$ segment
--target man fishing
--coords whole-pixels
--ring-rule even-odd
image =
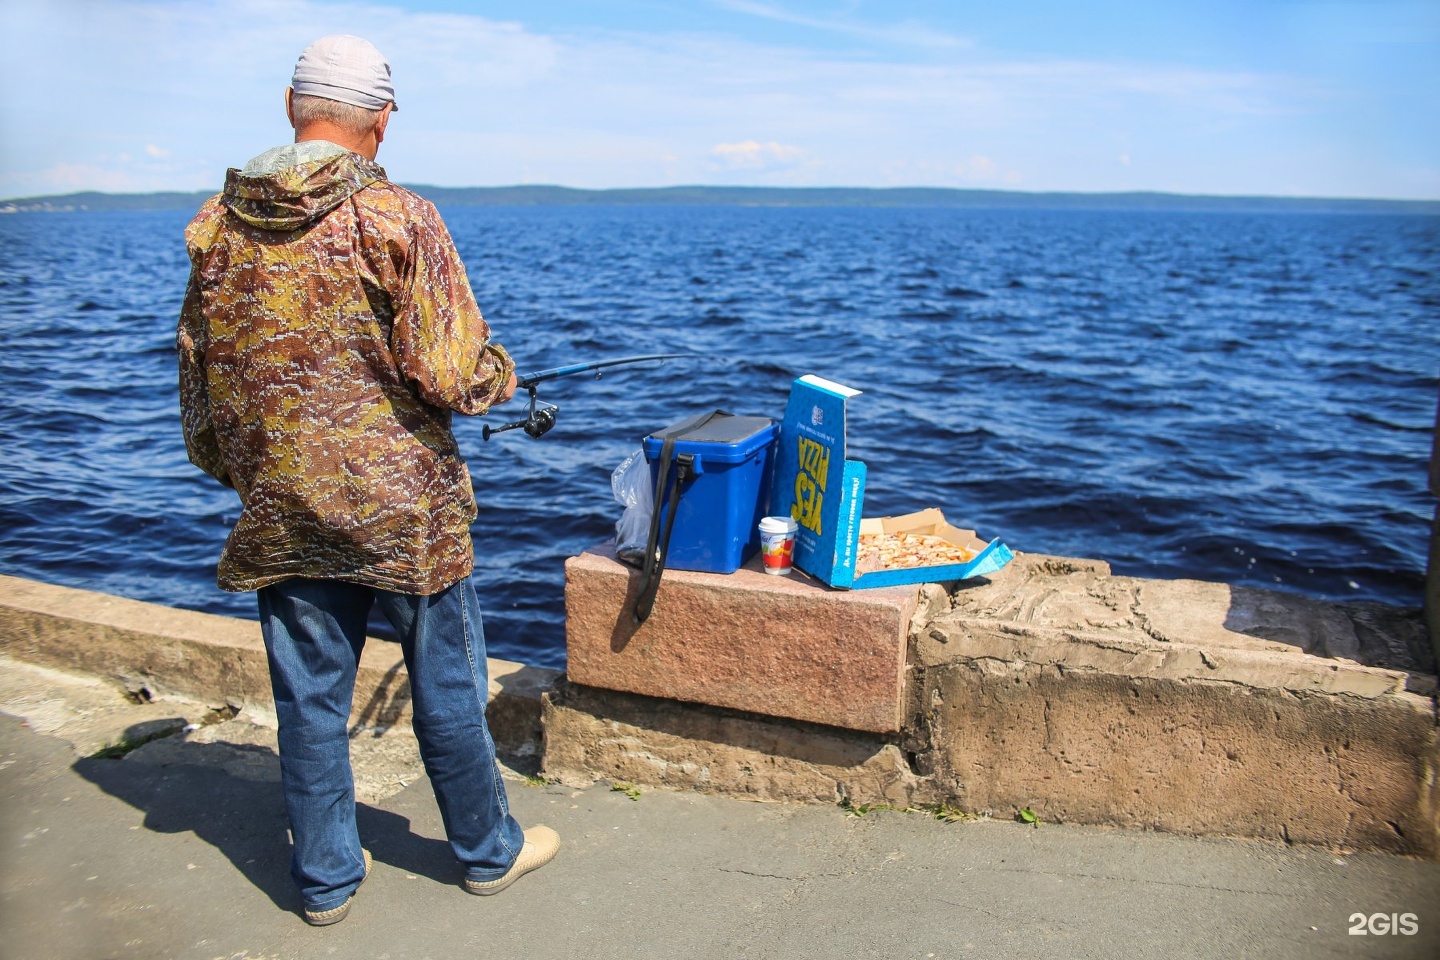
[[[293,842],[291,866],[307,922],[320,926],[343,920],[371,864],[357,832],[347,726],[369,610],[377,605],[399,634],[411,688],[414,730],[452,849],[464,868],[463,889],[481,895],[496,893],[555,856],[560,838],[546,826],[523,830],[510,814],[484,713],[489,683],[479,605],[469,578],[474,561],[469,526],[478,514],[468,471],[450,429],[451,412],[476,416],[511,398],[516,384],[512,359],[490,336],[453,243],[433,204],[395,184],[374,161],[396,106],[389,64],[374,46],[355,36],[329,36],[310,45],[299,57],[285,100],[295,142],[268,150],[227,175],[224,192],[206,202],[185,232],[192,268],[177,331],[183,430],[191,462],[237,492],[243,507],[219,560],[218,584],[231,592],[256,590],[277,712],[283,787]]]

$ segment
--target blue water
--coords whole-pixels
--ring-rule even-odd
[[[1425,483],[1440,376],[1440,220],[1418,217],[781,208],[452,208],[444,211],[488,320],[525,369],[645,352],[694,352],[700,360],[552,383],[541,395],[562,405],[558,427],[540,442],[514,431],[483,443],[479,421],[456,421],[480,500],[477,576],[492,655],[544,665],[563,665],[563,560],[614,531],[609,473],[649,431],[709,408],[781,417],[791,378],[813,372],[865,390],[850,405],[850,454],[868,462],[867,516],[940,506],[951,520],[1023,551],[1103,558],[1120,574],[1217,580],[1332,598],[1419,605],[1433,504]],[[73,213],[0,216],[0,572],[203,610],[254,617],[254,598],[216,589],[213,569],[238,501],[187,463],[178,424],[172,332],[186,278],[182,213]]]

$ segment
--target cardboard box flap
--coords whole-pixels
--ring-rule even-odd
[[[866,518],[861,521],[860,534],[905,532],[946,536],[951,532],[968,534],[972,539],[975,535],[973,531],[961,531],[947,523],[942,512],[934,507],[896,517]]]

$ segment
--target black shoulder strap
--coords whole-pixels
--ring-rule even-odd
[[[639,592],[632,611],[633,620],[637,625],[643,624],[651,613],[665,563],[682,487],[693,475],[694,456],[689,454],[674,457],[674,446],[677,439],[704,426],[716,418],[730,415],[719,410],[695,416],[651,436],[662,441],[658,470]],[[662,513],[665,513],[663,538],[661,532]]]

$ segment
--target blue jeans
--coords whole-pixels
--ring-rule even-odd
[[[326,910],[344,903],[365,876],[357,827],[347,726],[369,610],[376,603],[399,635],[410,682],[414,729],[451,847],[470,879],[486,881],[503,877],[523,847],[523,830],[510,814],[484,712],[488,693],[488,670],[478,601],[468,578],[432,596],[402,595],[347,582],[296,578],[265,587],[257,595],[279,725],[279,743],[285,804],[293,838],[292,873],[308,910]]]

